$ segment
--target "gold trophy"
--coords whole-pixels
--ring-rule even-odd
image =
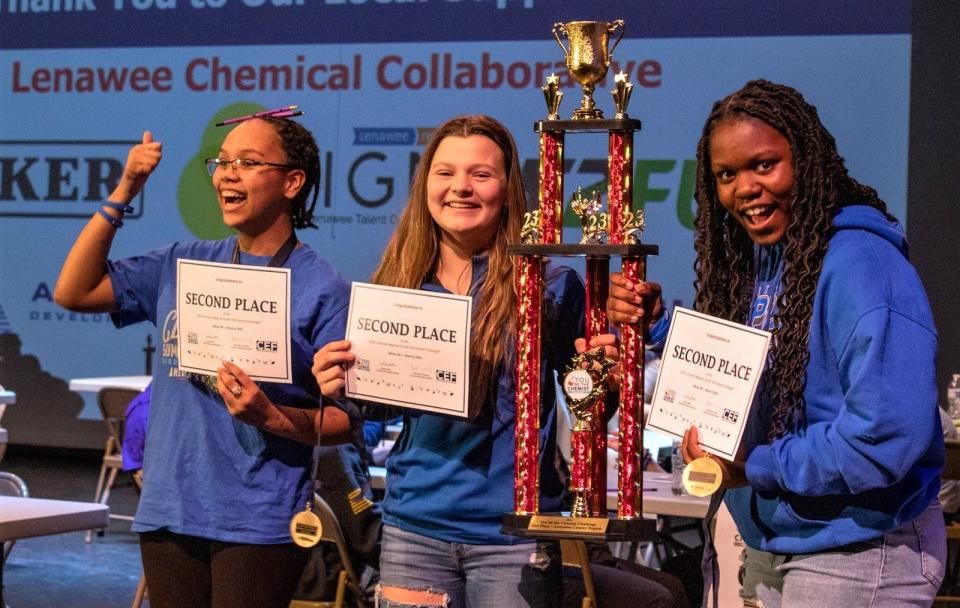
[[[592,95],[596,84],[605,78],[612,53],[622,38],[624,31],[624,21],[619,19],[612,22],[588,21],[577,21],[566,23],[555,23],[553,27],[554,37],[566,56],[566,64],[573,78],[580,83],[584,94],[579,108],[574,111],[573,119],[599,119],[604,117],[602,111],[596,107]],[[619,35],[609,49],[609,35],[616,33],[619,29]],[[568,37],[569,49],[563,45],[560,34]]]
[[[598,244],[603,242],[606,238],[608,226],[608,218],[606,213],[599,213],[602,205],[600,194],[594,191],[589,199],[582,196],[582,189],[578,188],[576,195],[571,202],[571,208],[580,219],[581,223],[582,237],[579,244]]]
[[[595,350],[588,350],[575,356],[569,365],[563,380],[563,390],[570,411],[574,414],[576,419],[571,438],[572,450],[579,453],[580,457],[572,459],[572,466],[584,467],[584,470],[573,476],[574,503],[571,510],[572,516],[578,518],[589,517],[591,513],[587,495],[589,490],[591,461],[589,444],[599,422],[595,420],[594,403],[605,397],[607,390],[607,379],[611,369],[617,362],[606,357],[602,348]]]

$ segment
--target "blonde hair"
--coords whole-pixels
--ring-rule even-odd
[[[435,275],[439,258],[439,229],[429,212],[427,202],[427,179],[435,153],[441,141],[448,137],[484,136],[494,142],[502,152],[506,177],[505,202],[494,238],[488,249],[488,271],[479,291],[479,306],[475,309],[472,326],[471,355],[470,417],[476,417],[495,390],[497,368],[507,363],[507,351],[515,341],[513,270],[512,261],[505,251],[509,243],[518,243],[522,220],[526,207],[524,191],[515,142],[507,129],[493,118],[483,115],[469,115],[452,118],[434,131],[416,170],[406,205],[401,215],[396,229],[372,278],[372,283],[416,289]]]

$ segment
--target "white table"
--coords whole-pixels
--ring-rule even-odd
[[[0,496],[0,543],[11,540],[105,527],[109,525],[109,508],[103,504],[81,502]],[[3,597],[3,567],[0,563],[0,606],[4,606]]]
[[[69,382],[69,389],[76,392],[89,392],[96,393],[105,388],[122,388],[142,391],[146,389],[152,379],[152,376],[140,375],[134,376],[124,376],[104,377],[82,378],[71,379]]]
[[[697,518],[703,518],[706,514],[709,504],[709,498],[699,498],[686,495],[680,496],[673,494],[671,486],[671,479],[669,474],[650,472],[643,472],[643,514],[651,519],[658,515]],[[371,488],[382,490],[386,488],[386,467],[369,466],[371,477]],[[608,509],[615,512],[617,507],[617,491],[615,487],[608,491],[607,502]]]
[[[701,498],[685,495],[677,495],[673,493],[671,485],[671,477],[669,473],[649,472],[643,472],[643,479],[642,510],[645,516],[654,516],[658,515],[697,518],[704,518],[709,506],[709,498],[705,497]],[[615,485],[608,488],[607,499],[607,508],[615,513],[617,506],[617,490]]]

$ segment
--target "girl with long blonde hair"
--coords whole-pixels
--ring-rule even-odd
[[[418,166],[405,210],[372,280],[379,284],[473,296],[469,419],[465,420],[407,410],[402,431],[387,461],[387,489],[383,507],[384,532],[381,559],[381,606],[426,605],[467,606],[556,606],[561,604],[561,570],[556,544],[500,534],[502,515],[513,509],[515,387],[513,373],[515,342],[513,268],[505,246],[518,242],[525,202],[516,147],[507,129],[488,116],[460,116],[436,129]],[[584,334],[584,290],[578,275],[570,268],[548,265],[545,272],[543,368],[541,422],[541,508],[545,511],[560,510],[563,487],[552,459],[555,452],[555,377],[574,354],[574,340]],[[348,341],[336,341],[323,348],[315,358],[314,372],[324,394],[335,399],[343,395],[344,367],[355,361]]]

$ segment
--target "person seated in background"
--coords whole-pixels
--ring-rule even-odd
[[[123,437],[121,449],[122,470],[131,474],[135,480],[138,488],[142,486],[142,472],[144,451],[152,390],[152,383],[147,386],[145,390],[131,400],[126,409],[125,416]]]
[[[598,602],[601,606],[634,606],[640,608],[686,608],[690,603],[681,581],[671,574],[614,556],[606,542],[588,542],[587,547],[591,570]],[[564,565],[563,573],[564,591],[564,608],[574,608],[579,607],[586,592],[581,569]],[[646,402],[652,396],[659,370],[659,355],[648,349],[645,353],[645,364],[644,393]],[[664,472],[645,448],[641,458],[642,471]],[[612,450],[618,450],[618,436],[611,432],[608,436],[608,447]],[[608,429],[616,429],[616,414],[608,422]],[[561,454],[560,462],[561,470],[566,469],[566,454]],[[615,479],[608,478],[608,487],[615,487]],[[615,462],[611,460],[607,463],[615,470]],[[558,444],[562,444],[565,438],[558,436]]]
[[[353,442],[336,446],[318,446],[314,453],[314,490],[330,507],[337,519],[346,543],[351,562],[361,580],[357,582],[363,593],[359,600],[366,605],[373,605],[373,596],[379,577],[380,542],[382,529],[380,502],[375,502],[371,489],[368,465],[368,452],[365,443],[366,427],[361,431],[359,427],[353,432]],[[330,543],[320,543],[313,549],[294,595],[297,600],[324,601],[334,599],[338,575],[343,566],[335,546]]]
[[[393,446],[393,441],[387,438],[387,426],[392,425],[398,425],[402,424],[402,415],[388,419],[378,420],[365,420],[363,426],[363,433],[366,450],[367,461],[369,465],[383,466]]]

